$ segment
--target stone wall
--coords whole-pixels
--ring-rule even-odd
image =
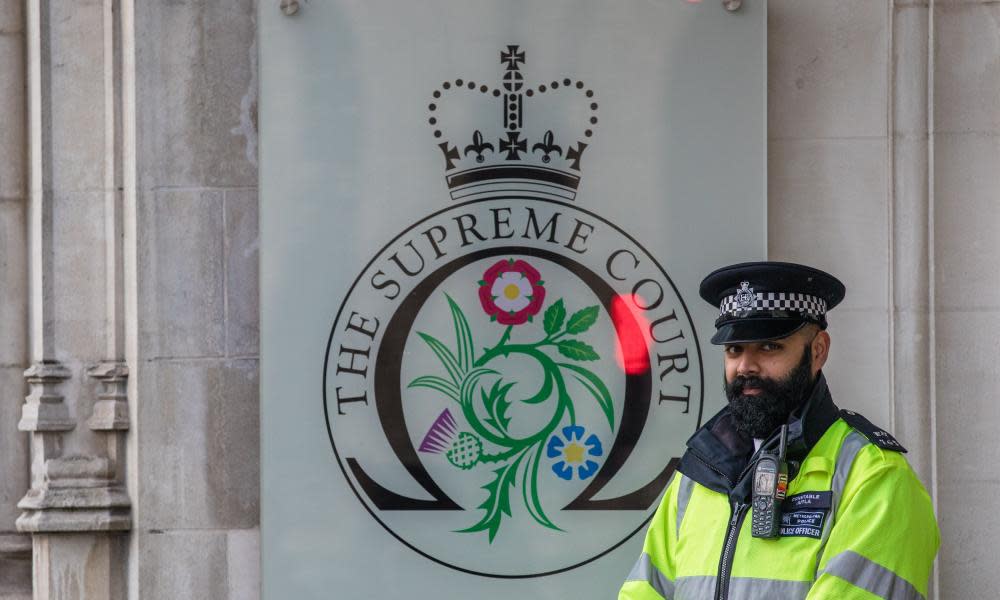
[[[136,268],[137,324],[135,356],[135,434],[131,439],[129,483],[135,507],[131,549],[129,597],[147,599],[206,598],[234,600],[256,596],[257,582],[259,503],[257,196],[255,1],[226,0],[207,2],[135,2],[136,59]]]
[[[1000,288],[993,284],[1000,254],[1000,26],[1000,6],[996,2],[964,0],[874,2],[870,0],[770,0],[769,5],[769,257],[805,261],[841,274],[849,289],[847,301],[830,316],[834,340],[828,374],[836,400],[891,428],[910,450],[909,458],[935,499],[943,538],[933,587],[938,598],[987,598],[1000,586],[990,535],[1000,527],[995,511],[1000,484],[995,476],[1000,415],[991,384],[1000,383],[990,348],[1000,322]]]
[[[15,521],[21,512],[16,505],[29,486],[28,438],[17,429],[25,394],[25,384],[22,373],[27,367],[27,249],[26,230],[27,208],[27,178],[25,94],[26,76],[24,13],[21,0],[0,0],[0,98],[0,179],[0,330],[4,339],[0,345],[0,599],[9,600],[31,598],[31,538],[16,532]]]
[[[34,539],[35,598],[256,598],[259,573],[256,57],[254,0],[172,2],[0,0],[0,252],[0,390],[0,599],[31,597],[30,553]],[[990,383],[1000,383],[989,346],[1000,325],[1000,289],[994,276],[1000,243],[1000,4],[989,1],[770,0],[768,27],[769,257],[806,262],[840,275],[850,289],[847,301],[830,316],[833,346],[828,375],[835,398],[895,431],[939,506],[943,540],[934,587],[938,598],[985,598],[1000,586],[987,533],[997,530],[995,462],[1000,414]],[[43,500],[71,497],[71,510],[55,510]],[[20,509],[14,506],[31,488],[36,498]],[[72,487],[84,481],[100,495]]]

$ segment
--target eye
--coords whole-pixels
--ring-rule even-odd
[[[764,342],[760,344],[760,348],[764,351],[774,352],[782,350],[782,345],[774,342]]]
[[[726,345],[724,348],[724,353],[731,356],[739,354],[743,350],[742,346],[738,345]]]

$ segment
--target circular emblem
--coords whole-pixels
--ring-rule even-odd
[[[644,527],[678,461],[688,437],[701,422],[703,375],[699,345],[686,305],[662,267],[627,233],[596,215],[564,203],[540,199],[494,198],[455,204],[412,225],[385,246],[361,272],[335,316],[325,359],[324,402],[331,444],[349,485],[372,516],[399,541],[434,561],[465,572],[494,577],[533,577],[572,569],[608,553]]]

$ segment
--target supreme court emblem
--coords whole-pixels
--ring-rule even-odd
[[[686,304],[661,264],[685,257],[652,257],[634,237],[578,199],[583,156],[596,131],[598,104],[593,90],[577,78],[561,77],[530,86],[521,70],[527,55],[515,45],[500,52],[503,72],[496,87],[460,77],[435,86],[428,106],[433,146],[442,158],[447,188],[441,207],[396,235],[362,268],[333,319],[324,366],[324,406],[331,443],[347,482],[370,514],[398,540],[431,560],[462,571],[492,577],[531,577],[563,572],[601,557],[641,530],[652,514],[688,438],[701,422],[704,371],[698,341]],[[550,103],[545,120],[531,118],[534,102]],[[491,105],[495,119],[483,119],[480,103]],[[593,199],[587,205],[599,206],[609,199]]]

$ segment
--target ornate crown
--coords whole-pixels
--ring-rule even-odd
[[[445,160],[446,181],[453,200],[466,200],[500,196],[523,195],[561,200],[574,200],[580,179],[580,162],[598,120],[596,114],[598,108],[593,91],[583,82],[566,76],[533,86],[527,86],[520,70],[526,54],[515,45],[509,45],[500,55],[500,63],[506,65],[499,88],[462,78],[443,82],[432,94],[429,122]],[[493,114],[502,118],[483,120],[483,102],[491,102]],[[524,106],[530,103],[532,111],[527,113]]]

